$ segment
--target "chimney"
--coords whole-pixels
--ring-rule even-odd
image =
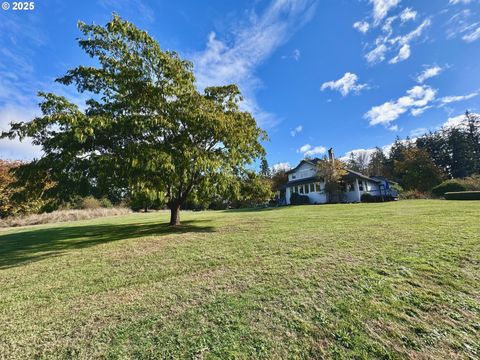
[[[333,162],[334,160],[334,155],[333,148],[329,148],[331,149],[328,149],[328,156],[329,160]]]

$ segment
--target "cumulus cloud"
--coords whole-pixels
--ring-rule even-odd
[[[416,79],[418,83],[422,83],[428,79],[439,75],[443,70],[441,67],[435,65],[425,69],[425,70],[418,75]]]
[[[462,127],[466,126],[465,119],[465,114],[461,114],[451,117],[449,117],[442,125],[443,128],[447,128]],[[473,115],[478,117],[480,114],[476,113],[470,113]]]
[[[309,144],[305,144],[297,150],[297,153],[302,153],[304,157],[310,157],[316,155],[324,154],[326,152],[326,148],[323,146],[314,146],[314,147]]]
[[[321,85],[321,90],[323,91],[327,89],[335,90],[340,92],[343,96],[347,96],[350,92],[354,92],[355,94],[359,94],[363,90],[368,88],[368,84],[359,84],[357,75],[353,73],[346,72],[343,77],[337,80],[331,81],[326,82]]]
[[[354,23],[353,26],[355,29],[364,34],[369,31],[370,26],[368,22],[364,21],[358,21]]]
[[[405,43],[400,49],[397,55],[388,62],[391,64],[395,64],[399,62],[403,61],[409,58],[411,53],[410,46],[408,43]]]
[[[274,0],[267,7],[263,13],[259,15],[254,13],[249,17],[248,22],[240,26],[235,27],[235,31],[221,39],[215,32],[211,32],[204,50],[193,55],[193,59],[198,86],[202,88],[212,85],[223,85],[233,83],[238,84],[243,93],[245,100],[242,106],[253,113],[262,127],[272,127],[278,122],[273,114],[268,113],[261,109],[256,100],[256,92],[262,83],[255,74],[257,67],[273,54],[275,50],[286,42],[297,30],[311,19],[314,13],[316,3],[310,0]],[[299,51],[297,57],[301,56]]]
[[[290,131],[291,136],[294,137],[303,130],[303,126],[301,125],[300,125],[296,127]]]
[[[382,19],[384,19],[390,10],[395,7],[399,4],[400,0],[370,0],[370,2],[373,6],[373,17],[375,25],[380,23]]]
[[[428,86],[421,86],[417,85],[407,91],[407,95],[399,98],[396,100],[388,101],[381,105],[372,107],[368,112],[364,114],[364,118],[368,120],[370,125],[375,125],[382,124],[386,126],[395,120],[401,115],[410,110],[413,110],[425,107],[435,99],[436,95],[436,90]]]
[[[414,10],[410,8],[406,8],[401,12],[400,17],[400,18],[402,22],[406,22],[411,20],[415,20],[417,15],[417,12]]]
[[[289,162],[278,162],[280,163],[273,164],[271,168],[272,172],[275,173],[281,171],[287,171],[291,169],[292,168]]]

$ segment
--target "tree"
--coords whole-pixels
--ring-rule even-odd
[[[39,93],[43,99],[40,105],[43,115],[29,122],[14,123],[2,137],[32,137],[34,143],[42,146],[43,157],[33,162],[31,168],[47,172],[54,178],[56,195],[64,197],[90,192],[98,196],[112,188],[122,194],[139,187],[161,192],[171,212],[170,225],[180,225],[180,208],[192,192],[211,193],[211,186],[221,186],[244,171],[245,166],[265,154],[259,141],[266,137],[251,114],[240,110],[239,103],[242,98],[237,86],[231,85],[206,88],[201,94],[197,89],[191,63],[180,58],[176,52],[163,51],[153,38],[130,23],[115,15],[106,26],[78,24],[83,36],[79,41],[80,47],[90,56],[98,61],[99,66],[78,66],[56,81],[65,85],[75,85],[80,93],[93,94],[86,104],[86,110],[81,110],[65,98],[49,93]]]
[[[441,171],[434,163],[426,150],[413,147],[409,147],[403,151],[402,156],[403,160],[395,161],[394,170],[394,174],[401,178],[401,183],[404,188],[408,190],[418,190],[424,192],[430,191],[435,186],[442,182],[443,178],[443,175]]]
[[[375,150],[370,157],[370,160],[368,166],[368,174],[371,175],[377,175],[381,176],[388,177],[389,174],[386,170],[387,157],[385,155],[382,149],[376,146]]]
[[[356,153],[352,152],[351,151],[349,159],[346,164],[349,169],[359,172],[364,173],[368,173],[368,168],[370,156],[369,155],[366,151],[361,151]]]
[[[346,164],[341,161],[337,159],[329,159],[325,158],[319,161],[318,161],[316,166],[317,170],[317,176],[323,178],[325,183],[325,191],[328,196],[328,202],[336,202],[339,200],[339,196],[342,191],[342,184],[343,178],[349,173],[345,170]]]
[[[271,188],[271,184],[270,179],[263,178],[263,174],[258,174],[252,171],[248,171],[245,175],[244,179],[241,181],[240,186],[239,202],[241,207],[255,207],[264,204],[268,203],[268,201],[272,199],[273,195]]]
[[[265,178],[270,178],[271,176],[271,172],[269,167],[268,162],[264,156],[261,161],[261,171],[260,169],[261,175]]]

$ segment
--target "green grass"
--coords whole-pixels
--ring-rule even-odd
[[[276,358],[479,358],[480,351],[480,202],[418,200],[376,204],[305,206],[249,211],[182,213],[184,226],[173,230],[166,226],[168,213],[139,214],[85,221],[28,227],[0,232],[0,358]]]

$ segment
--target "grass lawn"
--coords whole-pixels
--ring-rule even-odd
[[[304,206],[248,211],[182,213],[183,227],[172,230],[166,227],[169,213],[133,214],[128,216],[19,228],[0,232],[0,358],[267,358],[480,358],[480,202],[468,201],[414,200],[379,204]]]

